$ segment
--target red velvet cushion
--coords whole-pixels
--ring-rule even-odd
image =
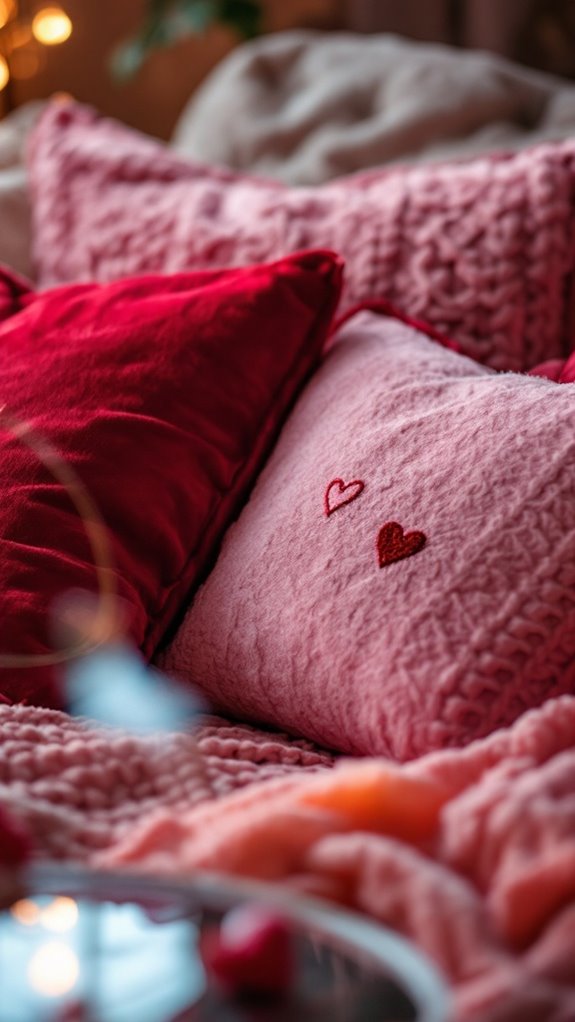
[[[571,383],[575,382],[575,355],[572,355],[566,360],[557,382],[564,383]]]
[[[78,285],[19,297],[23,310],[0,325],[0,395],[14,414],[32,423],[53,443],[85,483],[111,531],[120,593],[127,602],[132,636],[148,657],[153,653],[176,618],[180,607],[209,567],[223,533],[238,510],[302,382],[319,359],[340,292],[342,264],[331,252],[311,252],[248,269],[133,278],[108,285]],[[26,447],[5,433],[0,461],[0,652],[41,653],[50,649],[49,608],[56,595],[72,587],[94,587],[93,560],[82,523],[64,490]],[[12,700],[53,701],[57,696],[52,673],[28,669],[0,670],[0,692]],[[19,282],[3,276],[6,292],[18,292]]]
[[[540,364],[530,371],[529,375],[541,376],[559,383],[571,383],[575,382],[575,353],[564,359],[553,359]]]
[[[7,267],[0,264],[0,324],[21,309],[22,305],[22,297],[30,292],[30,288],[28,282],[16,274]]]

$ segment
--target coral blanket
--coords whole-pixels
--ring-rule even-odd
[[[455,1017],[459,1020],[573,1022],[575,1015],[575,696],[562,696],[523,716],[515,725],[462,749],[435,753],[402,766],[380,759],[344,760],[331,771],[332,758],[306,743],[209,718],[197,735],[201,758],[190,735],[143,739],[94,728],[54,712],[22,707],[0,707],[0,800],[28,823],[43,854],[81,860],[97,866],[182,874],[200,868],[283,882],[353,907],[393,927],[416,942],[450,978],[455,994]]]

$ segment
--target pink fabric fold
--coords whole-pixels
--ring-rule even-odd
[[[383,760],[343,761],[332,772],[318,777],[291,776],[264,786],[259,784],[178,816],[168,811],[160,812],[97,860],[100,865],[185,874],[201,868],[283,882],[352,907],[402,932],[433,959],[449,979],[454,989],[454,1018],[495,1022],[566,1022],[575,1018],[575,972],[572,967],[575,925],[575,697],[565,695],[522,717],[513,727],[459,750],[436,753],[404,766]]]
[[[206,718],[197,735],[174,735],[151,739],[125,736],[55,712],[25,707],[0,707],[0,802],[31,829],[41,854],[107,868],[180,876],[202,869],[269,880],[349,906],[406,935],[442,969],[454,991],[453,1019],[459,1022],[572,1022],[575,1017],[575,852],[575,696],[562,696],[523,716],[513,726],[463,748],[438,752],[403,765],[380,759],[338,761],[310,744],[214,718]]]

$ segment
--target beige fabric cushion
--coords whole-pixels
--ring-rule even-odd
[[[0,262],[29,277],[33,276],[33,268],[31,256],[31,232],[30,215],[28,202],[26,173],[23,164],[23,151],[28,133],[44,105],[43,103],[31,103],[24,106],[0,122]]]
[[[0,262],[28,277],[33,276],[33,268],[31,256],[31,232],[30,215],[26,184],[26,173],[22,167],[0,169]]]
[[[394,36],[298,31],[266,36],[242,46],[220,64],[184,110],[171,140],[177,149],[197,160],[222,164],[278,178],[291,184],[314,184],[367,167],[400,160],[454,158],[497,149],[523,147],[547,139],[561,139],[575,134],[575,84],[525,69],[493,55],[410,41]]]

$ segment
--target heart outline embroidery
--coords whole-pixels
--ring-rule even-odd
[[[384,524],[379,531],[376,544],[379,566],[381,568],[413,555],[420,551],[426,545],[427,537],[423,532],[419,531],[404,532],[403,528],[399,523],[392,521]]]
[[[336,478],[329,483],[325,492],[324,503],[325,514],[327,518],[336,511],[342,508],[359,497],[365,488],[365,483],[361,480],[353,480],[347,484],[340,478]],[[331,491],[337,487],[340,498],[348,490],[353,489],[353,491],[346,497],[333,504],[330,499]]]

